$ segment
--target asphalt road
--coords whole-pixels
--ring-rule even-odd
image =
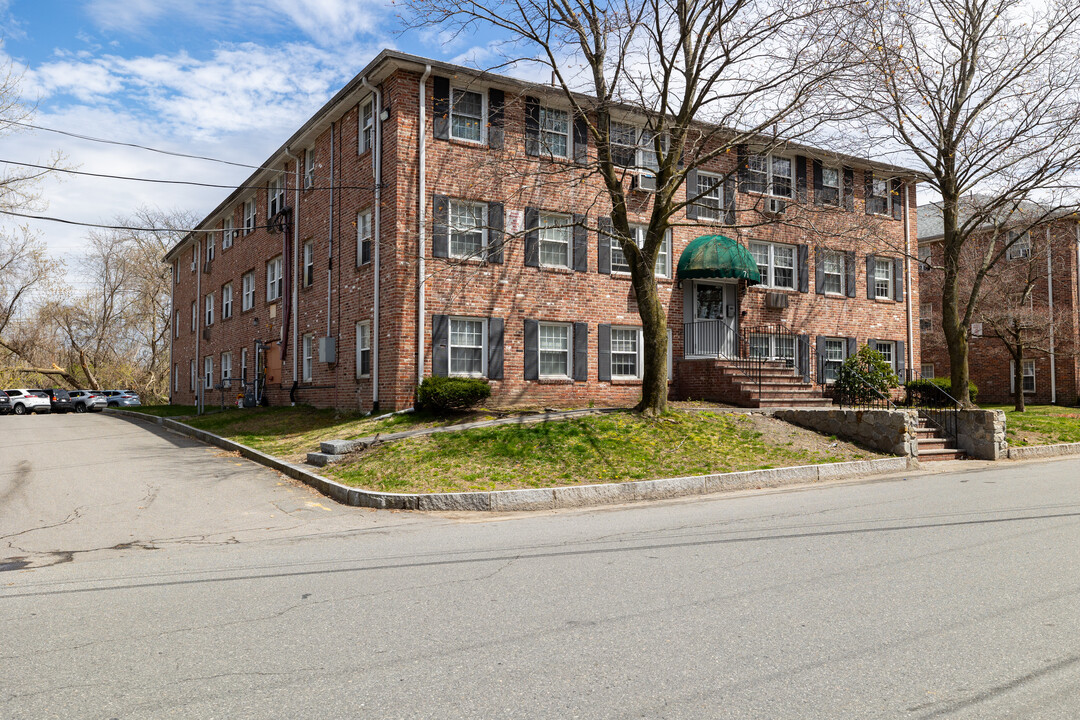
[[[797,490],[708,497],[624,507],[505,516],[429,515],[343,508],[246,461],[114,417],[0,417],[0,558],[21,557],[28,567],[0,572],[0,718],[1076,718],[1080,704],[1080,460],[971,466],[971,470]]]

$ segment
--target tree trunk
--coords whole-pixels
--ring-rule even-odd
[[[667,374],[667,330],[664,310],[654,277],[635,277],[633,281],[643,329],[643,360],[642,397],[635,410],[649,416],[663,414],[667,410],[668,389]]]
[[[1023,348],[1019,347],[1014,357],[1014,402],[1014,410],[1017,412],[1025,412],[1025,400],[1023,388]]]
[[[955,210],[956,204],[951,205],[946,201],[944,205],[943,217],[945,233],[944,246],[944,275],[942,293],[942,326],[945,336],[950,359],[951,395],[964,407],[974,407],[969,394],[968,338],[968,329],[965,321],[961,319],[958,296],[960,267],[960,240],[956,228],[958,218]]]

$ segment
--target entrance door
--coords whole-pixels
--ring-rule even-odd
[[[737,329],[736,296],[735,284],[723,283],[694,282],[694,313],[693,354],[701,356],[734,356],[737,347],[736,336]]]

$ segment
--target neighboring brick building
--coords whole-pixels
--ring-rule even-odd
[[[1036,333],[1038,348],[1025,351],[1023,384],[1026,402],[1076,404],[1080,390],[1080,365],[1075,351],[1080,345],[1080,225],[1074,217],[1059,217],[1040,224],[1019,236],[984,286],[984,293],[969,330],[969,376],[978,389],[979,403],[1008,403],[1013,400],[1015,364],[1005,344],[995,335],[989,320],[1010,314],[995,283],[1031,283],[1030,301],[1020,308],[1023,315],[1037,320],[1045,317],[1045,326]],[[923,376],[950,377],[951,367],[941,321],[943,231],[939,205],[930,204],[919,207],[918,224],[920,261],[922,357],[920,371]],[[972,241],[962,257],[961,301],[969,296],[974,268],[992,240],[992,230]],[[1004,251],[1006,241],[999,236],[994,249]],[[1005,230],[1002,236],[1011,239],[1018,234]]]
[[[490,377],[497,404],[563,405],[634,403],[640,395],[641,352],[640,321],[620,248],[603,233],[610,207],[600,181],[584,168],[597,151],[557,90],[385,50],[319,111],[166,257],[174,271],[173,403],[187,403],[225,377],[253,379],[256,363],[265,368],[265,395],[271,403],[297,402],[364,410],[408,407],[423,375],[465,373]],[[690,177],[690,185],[713,189],[673,229],[658,266],[661,297],[668,311],[673,397],[708,397],[752,404],[765,399],[730,386],[731,363],[717,357],[720,349],[742,349],[783,358],[810,378],[825,377],[856,346],[875,338],[901,371],[919,361],[917,273],[906,272],[915,242],[915,194],[908,170],[793,145],[786,152],[763,156],[744,146]],[[761,267],[762,284],[736,279],[678,279],[675,269],[684,250],[695,237],[718,233],[734,238],[733,254],[751,252]],[[627,164],[648,164],[648,150],[634,146],[642,125],[630,113],[613,131],[626,137]],[[638,188],[629,194],[631,218],[647,223],[651,194]],[[684,322],[696,321],[688,341],[684,340]]]

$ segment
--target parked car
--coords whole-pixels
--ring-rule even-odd
[[[111,390],[107,390],[102,392],[107,402],[107,406],[120,408],[141,406],[141,402],[138,396],[129,391]]]
[[[52,412],[64,413],[74,411],[74,405],[67,390],[62,389],[50,388],[42,391],[49,397]]]
[[[107,405],[107,399],[96,391],[80,390],[75,390],[68,393],[72,401],[75,413],[98,412],[104,410]]]
[[[12,412],[12,405],[11,400],[4,391],[0,391],[0,415],[8,414]]]
[[[13,389],[4,391],[11,401],[12,405],[12,411],[18,415],[22,415],[33,412],[38,414],[51,412],[51,404],[48,397],[45,393],[28,389]]]

